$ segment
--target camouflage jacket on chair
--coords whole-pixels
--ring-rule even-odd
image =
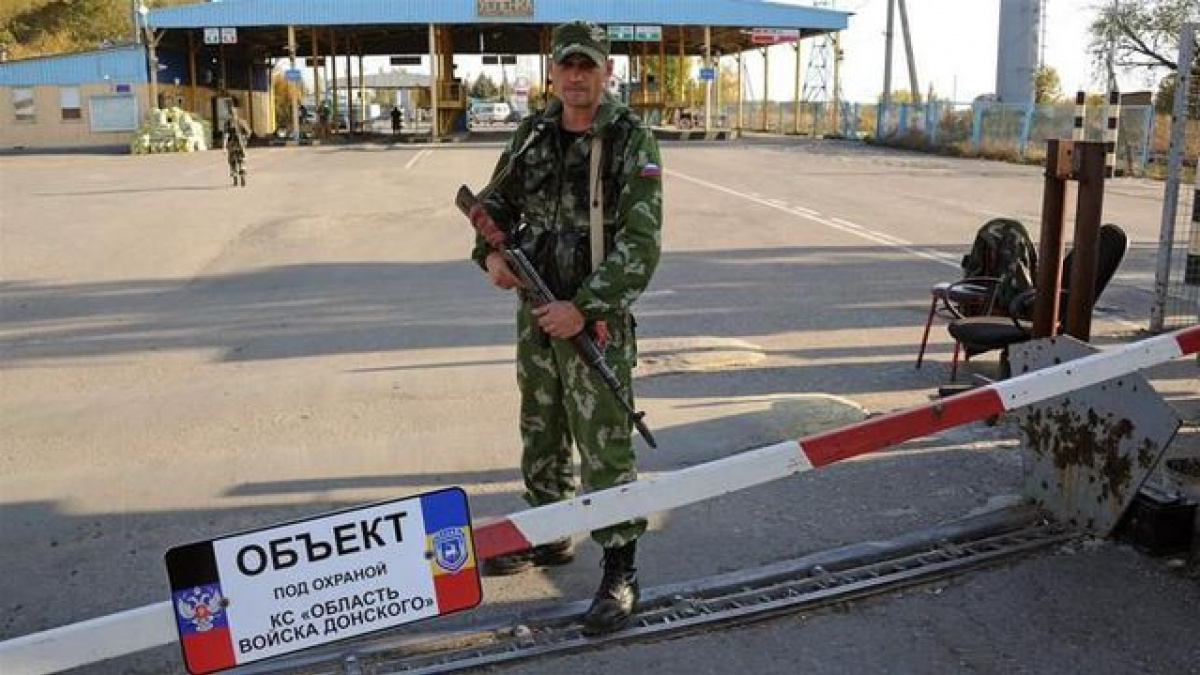
[[[1025,227],[1019,221],[1003,218],[987,221],[978,231],[971,250],[962,260],[963,277],[994,277],[998,279],[993,307],[999,312],[1009,312],[1012,300],[1035,285],[1037,262],[1037,250]]]

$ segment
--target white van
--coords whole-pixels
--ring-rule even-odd
[[[497,124],[506,122],[511,113],[511,107],[506,103],[500,102],[498,103],[479,103],[473,109],[473,117],[476,124]]]

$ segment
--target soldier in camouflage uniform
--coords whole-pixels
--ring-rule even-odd
[[[627,392],[637,352],[631,306],[647,286],[660,258],[662,193],[659,150],[651,133],[629,109],[607,95],[605,85],[612,72],[607,35],[601,27],[577,21],[556,27],[552,35],[554,97],[543,112],[526,118],[510,140],[493,173],[494,190],[470,214],[478,235],[472,256],[499,288],[514,289],[520,284],[496,247],[504,243],[506,231],[534,264],[559,301],[534,309],[522,293],[518,309],[517,375],[521,393],[522,468],[528,504],[536,506],[571,498],[575,491],[572,444],[579,450],[583,488],[590,491],[636,480],[631,421],[600,378],[575,351],[569,339],[583,329],[591,331]],[[604,548],[604,577],[584,621],[585,632],[604,633],[624,627],[635,608],[639,593],[634,564],[636,540],[646,529],[645,520],[639,519],[592,532],[592,538]],[[515,573],[540,564],[565,564],[575,556],[570,537],[489,561],[487,570],[499,574]],[[593,270],[590,239],[592,154],[599,148],[598,172],[604,238],[601,263]]]
[[[231,178],[234,186],[246,186],[246,170],[245,163],[246,151],[245,124],[239,116],[236,100],[230,107],[223,129],[223,138]]]

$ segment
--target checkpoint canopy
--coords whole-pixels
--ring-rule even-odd
[[[444,132],[468,104],[463,84],[454,77],[454,55],[540,55],[544,62],[554,24],[584,19],[609,27],[613,55],[629,57],[635,71],[655,59],[702,57],[705,68],[712,69],[712,59],[782,42],[789,42],[846,29],[850,13],[762,0],[644,0],[635,3],[619,0],[446,0],[395,0],[243,0],[193,4],[151,10],[145,18],[146,27],[159,35],[159,50],[180,55],[179,61],[188,63],[185,83],[222,78],[227,60],[260,65],[296,57],[296,68],[313,68],[314,82],[343,80],[357,58],[360,74],[362,56],[428,57],[434,76],[423,101],[435,120],[435,133]],[[675,93],[644,91],[634,107],[668,106]],[[710,82],[714,71],[705,69],[703,81]]]

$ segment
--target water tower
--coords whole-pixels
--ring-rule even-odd
[[[1039,65],[1039,46],[1044,0],[1000,0],[1000,11],[996,84],[996,94],[999,101],[1006,104],[1025,104],[1033,102],[1035,72]]]

